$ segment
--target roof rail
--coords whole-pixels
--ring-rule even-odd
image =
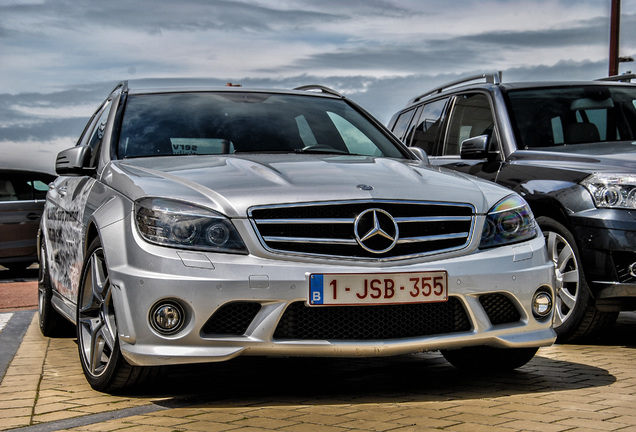
[[[319,90],[325,93],[340,97],[344,97],[343,95],[336,91],[328,87],[320,85],[306,85],[298,87],[297,87],[292,90],[302,90],[304,91]]]
[[[626,73],[621,75],[616,75],[597,79],[597,81],[615,81],[631,83],[631,79],[636,79],[636,74],[629,72]]]
[[[485,79],[485,83],[498,84],[502,82],[502,71],[494,73],[486,73],[475,75],[465,77],[445,84],[441,86],[435,88],[425,93],[415,97],[408,102],[407,105],[410,105],[420,100],[425,97],[436,93],[440,93],[445,90],[452,87],[462,84],[482,79]]]

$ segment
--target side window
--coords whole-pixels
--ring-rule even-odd
[[[101,107],[101,112],[98,112],[97,119],[95,123],[89,139],[86,144],[91,147],[91,166],[96,166],[98,158],[100,146],[103,138],[110,109],[111,101],[109,100]]]
[[[429,154],[433,154],[434,146],[437,137],[440,132],[444,110],[449,98],[434,101],[419,107],[412,123],[414,126],[411,131],[412,135],[409,145],[419,147],[426,151]]]
[[[407,132],[409,129],[409,125],[415,109],[411,109],[406,111],[399,115],[393,128],[392,132],[401,140],[408,145],[407,136],[411,135]]]
[[[494,120],[488,98],[483,94],[469,94],[458,96],[454,102],[442,155],[459,155],[461,143],[467,139],[482,135],[488,135],[491,143],[494,135]]]

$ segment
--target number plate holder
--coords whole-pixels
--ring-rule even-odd
[[[443,302],[448,300],[448,276],[446,271],[429,271],[425,272],[399,273],[355,274],[310,274],[308,306],[359,305],[381,305]]]

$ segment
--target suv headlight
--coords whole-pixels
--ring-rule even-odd
[[[636,175],[630,174],[604,174],[598,173],[589,176],[580,183],[586,187],[593,197],[595,204],[598,208],[613,208],[636,209]]]
[[[135,219],[139,233],[148,242],[160,245],[172,247],[216,252],[247,253],[246,248],[235,228],[228,218],[214,211],[183,202],[160,198],[143,198],[135,202]]]
[[[534,238],[537,233],[536,223],[533,214],[525,200],[517,195],[510,195],[502,200],[493,207],[487,214],[481,239],[480,248],[485,248],[520,242]]]

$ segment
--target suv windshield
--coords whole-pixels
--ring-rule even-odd
[[[573,86],[555,88],[539,88],[524,90],[510,90],[507,94],[512,114],[511,119],[515,128],[519,149],[536,149],[552,151],[563,151],[594,154],[606,154],[621,151],[636,151],[636,87],[614,87],[599,85]]]
[[[166,93],[129,96],[122,121],[118,152],[120,158],[172,155],[189,155],[278,152],[345,154],[400,158],[404,155],[377,126],[343,100],[311,96],[239,92],[197,92],[191,93]]]

